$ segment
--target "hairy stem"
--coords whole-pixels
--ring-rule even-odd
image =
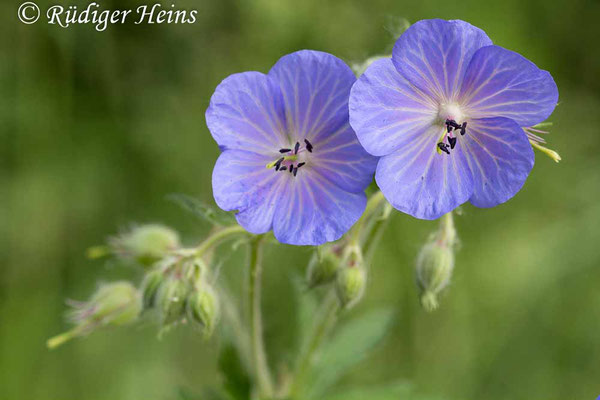
[[[383,195],[381,191],[378,191],[369,198],[365,210],[363,214],[359,220],[351,230],[349,234],[350,241],[355,244],[359,244],[361,237],[364,237],[365,230],[366,226],[370,223],[373,216],[377,211],[382,204],[386,203],[385,197]]]
[[[263,236],[257,236],[250,241],[249,271],[248,288],[249,320],[249,324],[251,333],[251,359],[260,398],[271,398],[273,394],[273,386],[266,358],[266,354],[264,346],[262,325],[261,302],[262,249]]]
[[[439,239],[442,240],[450,246],[454,245],[456,241],[456,231],[454,225],[453,217],[453,213],[449,212],[440,218],[440,222]]]
[[[211,235],[206,239],[197,247],[193,251],[193,256],[200,257],[207,251],[217,246],[223,242],[236,236],[244,234],[247,234],[247,232],[244,228],[239,225],[234,225],[217,231]]]
[[[371,262],[380,239],[387,225],[392,208],[390,204],[386,202],[383,206],[382,214],[373,221],[366,235],[362,250],[363,254],[363,260],[366,266],[370,267]]]

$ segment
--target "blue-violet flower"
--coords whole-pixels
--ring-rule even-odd
[[[259,234],[272,230],[280,242],[298,245],[317,245],[339,239],[360,217],[366,205],[365,189],[372,180],[377,160],[363,149],[349,124],[348,101],[350,90],[356,79],[350,68],[341,60],[327,53],[304,50],[283,56],[267,74],[248,72],[231,75],[217,87],[206,113],[206,120],[210,131],[222,151],[213,171],[213,191],[216,202],[224,211],[237,210],[236,220],[250,232]]]
[[[435,219],[467,201],[478,207],[493,207],[510,199],[521,189],[534,163],[534,154],[524,129],[545,120],[553,111],[558,101],[558,90],[550,74],[518,54],[495,45],[483,31],[463,21],[446,21],[437,19],[420,21],[411,26],[396,42],[390,59],[383,59],[373,62],[352,88],[350,100],[350,122],[362,144],[369,153],[380,157],[376,172],[376,181],[387,199],[397,209],[420,219]]]

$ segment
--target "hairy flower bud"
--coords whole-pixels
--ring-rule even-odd
[[[176,277],[171,277],[161,284],[156,296],[155,306],[159,309],[161,316],[161,322],[165,325],[175,322],[183,316],[185,309],[185,304],[187,296],[189,292],[189,287],[187,283]]]
[[[85,335],[99,328],[109,325],[122,325],[130,323],[137,319],[142,309],[142,304],[141,297],[138,291],[131,283],[124,281],[121,281],[101,286],[91,298],[88,302],[71,302],[74,309],[70,315],[70,319],[77,325],[71,330],[46,341],[49,348],[54,348],[75,337]]]
[[[198,324],[203,330],[205,337],[209,337],[213,332],[219,317],[219,303],[215,291],[209,286],[205,284],[198,289],[193,290],[189,295],[187,301],[187,313],[190,320],[194,323]]]
[[[454,253],[452,248],[443,242],[438,241],[434,241],[425,245],[422,249],[417,259],[416,270],[417,283],[421,292],[421,302],[424,308],[428,311],[433,311],[438,307],[437,296],[449,283],[454,265]]]
[[[309,288],[311,288],[331,282],[335,277],[341,261],[338,255],[333,250],[332,246],[320,246],[311,259],[308,266],[306,278]]]
[[[360,265],[353,265],[355,266],[345,267],[338,271],[335,285],[337,296],[342,307],[347,309],[353,307],[363,296],[366,285],[366,270]]]
[[[452,213],[446,213],[439,221],[439,227],[437,231],[431,235],[430,239],[422,248],[417,258],[416,267],[416,281],[420,291],[420,300],[423,307],[426,311],[430,312],[438,308],[438,295],[450,282],[454,265],[454,249],[458,240],[454,225]]]
[[[165,281],[165,274],[163,270],[157,268],[147,273],[143,280],[141,285],[141,289],[143,304],[144,309],[149,309],[154,307],[156,301],[157,293],[161,284]]]
[[[115,239],[111,244],[116,254],[122,255],[133,259],[144,266],[149,266],[166,256],[169,252],[178,248],[180,244],[178,234],[170,228],[160,225],[150,224],[137,227]]]

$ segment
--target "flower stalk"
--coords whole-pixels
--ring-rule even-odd
[[[261,288],[262,266],[262,249],[264,236],[260,235],[253,238],[250,242],[249,269],[248,286],[249,321],[251,341],[251,360],[260,398],[270,398],[273,394],[273,385],[271,376],[267,362],[263,336],[261,305]]]
[[[208,250],[215,248],[224,242],[233,238],[240,235],[247,235],[248,233],[244,228],[239,225],[232,225],[232,226],[219,230],[210,236],[205,240],[197,247],[193,251],[192,256],[196,257],[200,257],[204,255]]]

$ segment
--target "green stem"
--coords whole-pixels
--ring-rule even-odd
[[[249,277],[248,284],[249,322],[251,334],[251,359],[258,388],[258,393],[260,398],[264,397],[269,398],[273,396],[273,385],[266,358],[266,354],[264,346],[262,326],[261,303],[261,286],[262,264],[262,250],[263,236],[259,235],[252,239],[250,243]]]
[[[46,344],[49,350],[50,349],[51,350],[56,348],[60,346],[70,340],[78,336],[78,332],[75,328],[71,330],[60,334],[53,337],[47,340]]]
[[[381,216],[375,220],[370,228],[369,232],[367,232],[365,242],[364,242],[362,251],[364,256],[363,260],[366,266],[369,267],[380,239],[386,227],[389,220],[389,215],[391,212],[392,206],[388,203],[386,203]]]
[[[293,398],[299,395],[301,391],[314,360],[315,355],[323,343],[329,332],[335,324],[339,311],[339,303],[334,292],[333,288],[328,294],[321,305],[316,318],[310,335],[307,341],[305,342],[296,365],[294,380],[289,394]]]
[[[453,215],[451,211],[440,218],[440,230],[439,232],[440,236],[440,240],[442,240],[450,246],[454,246],[456,239],[456,231],[454,226]]]
[[[239,225],[234,225],[217,231],[206,239],[197,247],[193,251],[192,255],[196,257],[200,257],[207,251],[217,246],[223,242],[241,234],[247,234],[247,232],[244,228]]]
[[[361,236],[364,230],[364,226],[369,223],[371,219],[373,214],[378,210],[379,206],[383,204],[386,200],[381,191],[378,191],[370,197],[367,203],[364,213],[356,224],[352,229],[349,235],[351,243],[359,244]]]

